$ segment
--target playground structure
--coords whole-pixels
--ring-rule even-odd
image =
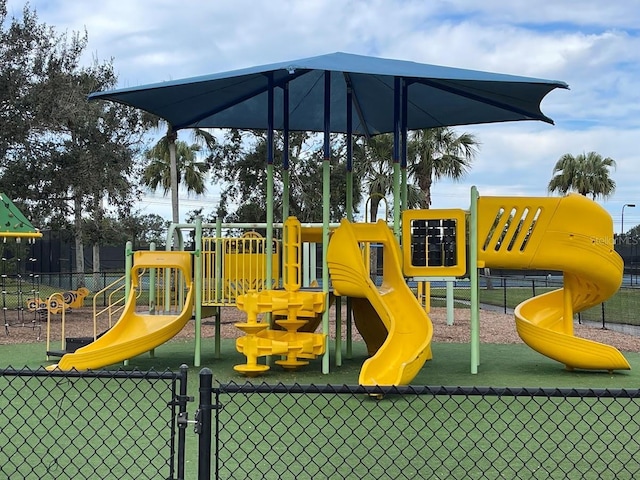
[[[0,238],[2,238],[3,249],[1,259],[1,283],[2,307],[5,335],[10,335],[10,329],[14,327],[27,327],[33,329],[39,339],[41,331],[41,318],[44,314],[37,308],[31,311],[32,315],[25,315],[25,310],[30,311],[26,308],[27,298],[32,297],[37,297],[39,293],[39,277],[33,273],[33,269],[27,268],[28,263],[33,263],[35,259],[25,258],[26,252],[22,240],[29,242],[41,237],[41,233],[37,230],[4,193],[0,193]]]
[[[565,276],[563,288],[527,300],[515,308],[516,328],[522,340],[534,350],[565,365],[569,369],[619,370],[630,369],[629,363],[616,348],[574,336],[573,327],[574,314],[603,302],[618,290],[622,282],[623,262],[613,248],[613,227],[610,215],[599,205],[578,194],[571,194],[562,198],[536,198],[480,197],[479,202],[478,235],[479,243],[479,264],[492,267],[561,270]]]
[[[539,110],[542,99],[555,88],[569,88],[565,82],[452,68],[336,52],[336,53],[157,84],[93,93],[88,98],[114,101],[142,109],[163,118],[175,132],[187,128],[252,128],[266,131],[266,204],[265,272],[269,290],[273,288],[274,193],[275,129],[281,130],[286,143],[282,151],[282,219],[288,218],[290,197],[289,138],[290,131],[323,132],[322,190],[322,223],[317,242],[322,244],[322,277],[319,283],[327,304],[333,296],[338,303],[340,296],[330,295],[332,279],[338,281],[336,292],[353,293],[368,318],[379,326],[374,336],[381,345],[367,345],[372,356],[361,379],[365,384],[390,384],[409,381],[429,354],[430,329],[404,323],[406,318],[395,313],[405,305],[407,285],[398,279],[428,281],[437,266],[454,275],[453,265],[464,270],[470,281],[471,303],[471,371],[477,373],[479,355],[478,269],[504,260],[490,252],[485,241],[481,250],[478,233],[480,226],[495,234],[492,216],[502,219],[495,211],[486,216],[479,214],[477,190],[472,189],[470,211],[463,217],[469,222],[468,261],[463,265],[457,245],[468,241],[457,235],[465,229],[448,217],[439,220],[429,216],[425,224],[415,216],[415,229],[410,237],[413,247],[402,242],[402,252],[410,248],[414,277],[408,276],[399,245],[406,226],[400,219],[408,207],[408,131],[448,126],[532,120],[554,123]],[[353,135],[369,137],[384,133],[393,133],[392,171],[393,183],[393,241],[383,233],[383,227],[352,227],[354,210]],[[535,316],[523,305],[520,331],[525,332],[525,323],[540,327],[528,333],[545,343],[575,338],[565,328],[563,336],[543,336],[543,332],[560,328],[550,317],[566,316],[591,302],[577,299],[598,289],[587,290],[580,280],[602,281],[601,276],[553,258],[553,254],[575,245],[572,231],[551,232],[551,241],[546,244],[541,229],[534,228],[530,236],[508,223],[506,234],[517,232],[516,239],[542,235],[537,246],[548,255],[544,258],[533,252],[528,263],[524,254],[510,262],[543,266],[546,260],[568,268],[568,278],[574,274],[580,281],[567,281],[557,297],[562,297],[563,310],[553,303],[553,313]],[[332,134],[345,134],[346,153],[346,223],[334,230],[330,243]],[[359,258],[346,258],[343,252],[367,252],[367,246],[383,239],[386,256],[382,285],[367,282]],[[200,366],[201,289],[196,284],[194,365]],[[412,330],[425,338],[411,345],[415,359],[396,346],[396,336]],[[612,232],[611,219],[596,213],[603,223],[592,230],[578,230],[587,238]],[[222,283],[222,252],[217,249],[215,279],[203,282],[196,260],[195,283]],[[592,244],[602,241],[601,250],[587,250],[587,255],[598,255],[606,249],[613,251],[612,240],[597,239]],[[329,334],[328,307],[322,312],[322,335]],[[585,364],[589,368],[618,368],[619,363]],[[572,212],[577,217],[600,207],[593,204]],[[322,373],[329,373],[328,348],[322,356]],[[196,258],[203,253],[196,225]],[[502,250],[506,237],[500,235],[493,249]],[[350,270],[355,279],[339,278],[341,271]],[[382,364],[374,359],[379,355],[389,360],[382,370]],[[608,270],[611,276],[622,277],[614,266]],[[216,248],[221,244],[221,234],[216,231]],[[543,352],[555,354],[560,345]],[[336,359],[342,351],[336,341]],[[611,287],[619,280],[606,278]],[[554,241],[566,237],[570,240],[559,244]],[[587,351],[600,348],[589,343]],[[339,318],[336,314],[336,329],[340,331]],[[534,199],[527,199],[537,212]],[[400,372],[398,378],[391,375],[392,370]],[[347,311],[354,301],[347,299]],[[506,248],[504,255],[511,254],[511,247]],[[489,218],[489,227],[482,223]]]
[[[345,220],[333,226],[326,259],[334,299],[347,298],[354,322],[366,342],[370,358],[364,362],[359,380],[362,385],[400,385],[409,383],[431,356],[432,328],[428,309],[408,285],[408,280],[428,283],[430,279],[469,277],[471,282],[472,338],[471,346],[472,370],[479,365],[477,268],[548,269],[564,271],[564,287],[518,305],[515,315],[517,330],[526,345],[572,369],[616,370],[631,368],[622,354],[613,347],[573,336],[573,314],[597,304],[617,292],[622,276],[622,262],[613,249],[612,219],[600,205],[576,194],[561,198],[481,197],[472,189],[471,210],[410,210],[403,212],[400,240],[383,220],[376,223],[355,223]],[[61,360],[57,368],[97,368],[153,349],[176,334],[193,315],[196,321],[196,364],[199,360],[199,324],[203,307],[236,306],[247,314],[247,321],[236,324],[246,335],[236,341],[237,350],[245,355],[248,361],[234,368],[246,376],[260,375],[270,367],[257,361],[262,356],[282,356],[275,363],[290,370],[306,365],[311,358],[328,355],[326,332],[314,333],[330,302],[324,290],[310,288],[309,260],[301,253],[318,239],[318,226],[302,226],[293,216],[283,225],[283,243],[273,241],[273,253],[268,253],[266,240],[254,232],[238,238],[202,237],[202,224],[178,226],[174,228],[196,228],[196,243],[204,248],[192,252],[134,252],[131,273],[131,294],[118,323],[98,340]],[[373,245],[381,246],[382,265],[381,282],[370,269],[368,249]],[[139,296],[141,284],[150,287],[148,313],[135,313],[133,296]],[[173,310],[158,308],[172,291],[179,298]],[[282,272],[282,277],[267,273],[270,259],[272,272]],[[177,269],[165,277],[158,277],[170,267]],[[215,317],[217,330],[220,323],[219,310]],[[147,278],[139,272],[153,274]]]

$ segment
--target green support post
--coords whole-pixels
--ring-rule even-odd
[[[335,321],[336,325],[335,346],[335,356],[336,366],[342,366],[342,338],[341,334],[342,318],[341,312],[342,304],[341,297],[337,296],[335,299]]]
[[[132,241],[127,241],[125,249],[125,289],[125,304],[128,300],[130,295],[131,285],[131,271],[133,267],[133,258]],[[122,363],[126,366],[128,365],[128,360],[126,360]]]
[[[478,195],[478,191],[476,187],[472,185],[471,192],[471,200],[469,226],[469,248],[470,282],[470,297],[471,309],[470,313],[471,359],[471,374],[477,374],[480,362],[479,357],[479,349],[480,345],[479,338],[479,304],[478,289],[479,285],[478,272]]]
[[[290,172],[288,168],[283,171],[283,203],[282,210],[283,214],[282,219],[283,223],[289,216],[289,208],[290,186]]]
[[[155,314],[156,298],[156,268],[149,268],[149,314]],[[156,246],[155,242],[151,242],[149,249],[151,251],[156,251]],[[149,353],[151,358],[155,358],[155,349],[151,349]]]
[[[402,211],[407,210],[408,208],[408,174],[406,168],[401,168],[401,199]]]
[[[267,164],[267,200],[266,239],[266,271],[268,284],[266,289],[273,289],[273,263],[272,259],[273,253],[273,232],[274,228],[273,224],[274,220],[274,167],[272,163]],[[271,325],[272,319],[272,315],[270,311],[265,314],[265,320],[269,326]],[[270,362],[270,357],[267,357],[267,362]]]
[[[446,323],[450,326],[454,324],[454,319],[455,313],[454,306],[455,308],[454,301],[454,280],[446,280]]]
[[[157,303],[156,294],[156,268],[150,268],[149,273],[150,277],[149,280],[149,314],[156,314],[156,301]],[[156,242],[151,242],[149,247],[150,251],[156,251]]]

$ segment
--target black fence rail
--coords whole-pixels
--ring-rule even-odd
[[[0,478],[15,479],[161,479],[184,478],[184,430],[176,428],[178,418],[186,411],[186,366],[179,373],[126,371],[68,372],[20,369],[0,369]]]
[[[531,276],[526,277],[508,276],[483,276],[480,279],[479,300],[484,308],[494,307],[506,313],[510,313],[518,304],[529,298],[563,287],[562,277],[558,275],[537,277]],[[640,326],[640,318],[637,313],[640,308],[640,287],[624,282],[618,292],[608,300],[576,315],[577,321],[595,322],[604,327],[616,325],[623,325]],[[467,298],[468,292],[458,286],[456,290],[456,296],[459,305],[463,305],[465,301],[459,301]]]
[[[60,292],[76,290],[81,287],[85,287],[92,293],[100,291],[125,275],[125,270],[120,271],[107,271],[92,273],[64,272],[50,273],[36,273],[39,283],[39,288],[45,297],[54,292]]]
[[[534,296],[563,287],[561,274],[554,272],[553,274],[536,276],[528,275],[480,275],[479,300],[482,308],[487,308],[509,313],[521,302]],[[93,300],[93,295],[124,275],[124,271],[105,271],[96,273],[63,272],[59,273],[36,273],[25,276],[21,284],[12,283],[6,290],[6,298],[28,298],[36,293],[39,298],[47,298],[51,293],[77,290],[82,285],[91,292],[84,305],[90,306]],[[614,324],[640,326],[640,317],[636,314],[640,307],[640,286],[635,276],[626,274],[621,288],[618,293],[606,301],[580,314],[579,321],[597,322],[603,326]],[[459,279],[454,282],[454,300],[456,308],[470,308],[470,284],[468,279]],[[444,282],[431,282],[431,304],[435,307],[445,306],[446,291]],[[106,291],[95,299],[98,306],[107,306],[110,291]],[[415,289],[417,285],[409,284]]]
[[[414,387],[366,389],[359,387],[223,384],[207,389],[212,373],[204,368],[201,373],[200,422],[200,478],[245,478],[286,479],[307,478],[386,479],[445,478],[520,478],[529,479],[604,478],[631,479],[640,477],[640,391],[610,390]]]

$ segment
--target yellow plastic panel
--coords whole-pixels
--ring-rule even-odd
[[[402,214],[403,271],[405,276],[412,277],[443,276],[462,276],[466,274],[466,211],[459,209],[421,209],[419,210],[405,210]],[[417,252],[415,256],[413,250],[418,247],[412,244],[412,233],[415,222],[420,221],[427,222],[431,220],[449,220],[455,222],[455,260],[452,265],[447,266],[443,264],[437,265],[429,264],[428,253],[427,235],[425,231],[425,253]],[[418,264],[413,264],[417,257],[423,260]],[[440,253],[444,258],[444,252]]]

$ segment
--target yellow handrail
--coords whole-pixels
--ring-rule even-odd
[[[97,338],[97,326],[98,318],[107,311],[108,319],[108,325],[110,329],[112,325],[112,318],[123,310],[125,305],[125,300],[124,291],[126,284],[126,275],[124,275],[94,294],[93,299],[93,332],[94,342]],[[113,291],[109,294],[107,304],[102,310],[98,311],[97,303],[97,298],[113,288]],[[113,297],[120,292],[122,292],[122,296],[113,301]],[[140,276],[144,275],[144,270],[141,270]],[[122,285],[116,287],[117,283],[122,283]],[[139,289],[136,295],[140,295]]]
[[[62,293],[57,292],[50,295],[47,301],[47,305],[51,305],[51,300],[59,300],[61,307],[61,350],[65,351],[65,315],[66,305]],[[46,351],[49,352],[50,350],[50,327],[52,311],[52,308],[47,308],[47,330]],[[47,355],[47,361],[49,358]]]

